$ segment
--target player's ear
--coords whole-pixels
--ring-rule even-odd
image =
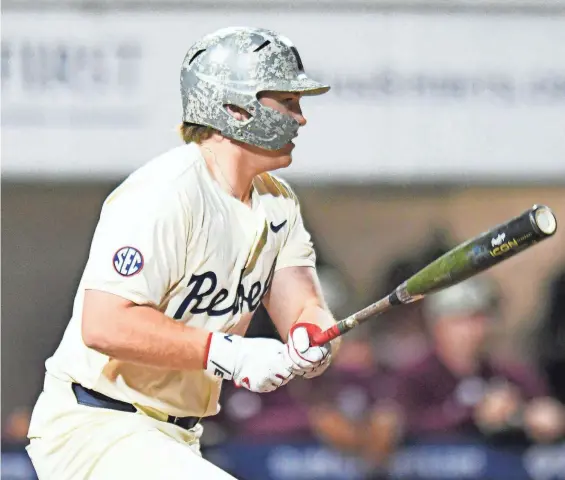
[[[251,114],[244,109],[235,105],[229,104],[225,104],[224,107],[230,115],[234,118],[239,121],[245,121],[251,118]]]

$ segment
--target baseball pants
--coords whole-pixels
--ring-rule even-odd
[[[72,391],[71,384],[47,375],[43,391],[39,397],[33,412],[29,433],[30,443],[26,448],[40,480],[122,480],[129,478],[136,480],[189,480],[194,479],[227,480],[235,478],[201,457],[199,440],[202,434],[202,426],[198,425],[189,430],[153,418],[143,414],[96,408],[78,404]]]

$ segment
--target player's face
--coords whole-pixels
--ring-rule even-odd
[[[292,92],[265,92],[260,95],[259,99],[260,103],[267,107],[294,118],[298,123],[302,127],[306,125],[307,121],[302,112],[300,104],[301,94]],[[279,150],[271,151],[260,149],[263,155],[273,161],[273,168],[283,168],[291,164],[292,158],[292,152],[295,146],[292,140]]]
[[[262,170],[268,171],[288,167],[292,161],[292,152],[295,146],[292,141],[288,143],[280,149],[274,151],[243,143],[235,140],[230,141],[234,143],[247,152],[247,160],[258,164]],[[264,106],[293,117],[302,128],[307,122],[302,112],[300,105],[301,94],[290,92],[264,92],[259,95],[259,100]],[[244,120],[249,118],[249,114],[243,110],[233,106],[229,106],[228,110],[231,115],[238,120]]]
[[[300,102],[302,93],[290,92],[263,92],[259,98],[260,103],[267,107],[275,110],[286,115],[292,116],[299,124],[301,127],[306,125],[307,121],[302,112]]]

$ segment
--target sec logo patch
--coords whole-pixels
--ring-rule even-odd
[[[134,275],[142,270],[144,263],[143,256],[140,251],[133,247],[126,246],[119,249],[114,255],[113,262],[114,267],[117,273],[123,276],[130,276]]]

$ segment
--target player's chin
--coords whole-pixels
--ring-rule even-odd
[[[290,166],[292,162],[292,156],[291,154],[287,154],[280,157],[280,167],[278,168],[284,168]]]
[[[279,168],[284,168],[289,166],[292,162],[292,152],[296,146],[291,142],[286,144],[283,148],[279,150],[279,155],[277,156],[277,160],[279,164]]]
[[[277,150],[264,150],[263,156],[267,159],[269,166],[268,170],[275,170],[288,167],[292,162],[292,152],[294,148],[294,144],[291,142],[281,148]]]

